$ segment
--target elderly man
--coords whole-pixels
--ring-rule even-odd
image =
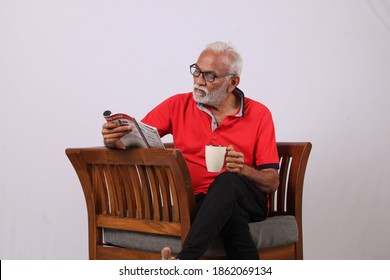
[[[262,104],[246,97],[237,87],[240,81],[242,62],[240,54],[228,44],[223,42],[215,42],[206,46],[195,63],[189,67],[194,79],[193,92],[175,95],[164,101],[146,115],[142,122],[157,128],[161,136],[172,133],[175,147],[183,153],[191,175],[197,207],[197,214],[181,251],[176,257],[171,256],[170,248],[162,249],[162,259],[197,259],[201,257],[215,238],[221,236],[227,256],[231,259],[259,259],[258,252],[249,232],[249,223],[264,220],[268,212],[268,193],[274,192],[278,186],[278,172],[279,162],[275,139],[274,125],[270,111]],[[223,172],[215,173],[207,171],[205,161],[205,144],[228,146]],[[102,130],[105,145],[112,148],[125,148],[118,139],[130,131],[128,127],[113,122],[104,124]]]

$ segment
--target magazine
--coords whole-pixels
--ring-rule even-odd
[[[134,118],[126,114],[120,113],[116,113],[112,114],[110,110],[106,110],[103,115],[107,122],[111,122],[116,121],[123,125],[127,125],[131,127],[132,131],[124,136],[120,139],[123,144],[127,147],[132,147],[155,148],[164,148],[162,141],[156,128],[143,123],[138,121]]]

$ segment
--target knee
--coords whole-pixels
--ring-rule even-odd
[[[216,177],[214,181],[217,182],[223,182],[228,183],[237,182],[241,181],[241,180],[240,176],[234,173],[230,172],[223,172]]]
[[[224,189],[222,190],[226,191],[229,189],[234,190],[236,187],[241,185],[242,183],[240,176],[236,174],[229,172],[224,172],[217,176],[213,182],[210,186],[209,191],[215,189]]]

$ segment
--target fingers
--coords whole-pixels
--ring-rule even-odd
[[[234,151],[234,149],[232,145],[228,145],[227,148],[227,152],[232,151]]]
[[[108,147],[112,148],[125,149],[126,149],[125,145],[123,143],[120,139],[111,139],[107,140],[104,140],[104,144]]]
[[[105,144],[110,147],[116,147],[121,149],[125,148],[123,144],[119,139],[128,133],[132,131],[130,126],[123,126],[116,122],[108,122],[103,124],[101,134],[102,132],[103,139]]]
[[[120,125],[119,123],[115,122],[106,122],[108,123],[104,123],[102,129],[102,133],[103,137],[113,138],[117,138],[119,135],[123,135],[122,136],[130,132],[131,131],[131,127],[126,125]]]
[[[229,163],[243,164],[244,162],[244,157],[243,153],[234,151],[228,151],[226,159],[226,162]]]
[[[243,153],[235,151],[233,147],[234,146],[229,145],[227,149],[226,166],[227,170],[234,173],[241,173],[242,170],[244,166],[244,157]]]
[[[111,131],[130,131],[131,129],[131,127],[127,125],[121,125],[120,123],[116,122],[107,122],[103,124],[102,129],[102,133],[104,134],[103,132],[109,133]]]

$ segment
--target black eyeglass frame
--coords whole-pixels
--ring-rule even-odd
[[[214,82],[216,78],[221,78],[229,76],[236,76],[236,74],[228,73],[229,74],[218,75],[210,71],[205,71],[205,72],[200,70],[196,63],[195,63],[191,65],[190,66],[190,72],[194,77],[198,77],[201,75],[206,82]],[[199,74],[197,75],[196,76],[195,71],[199,71]],[[212,75],[212,77],[209,76]],[[207,79],[205,78],[208,77]]]

